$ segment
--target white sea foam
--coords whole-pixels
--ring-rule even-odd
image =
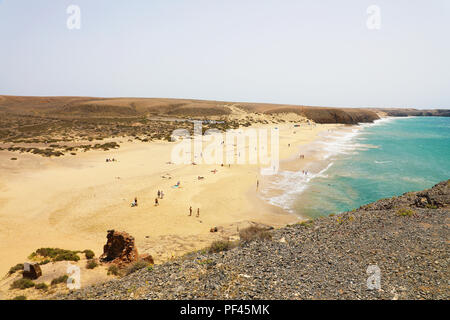
[[[378,164],[381,164],[390,163],[393,161],[379,161],[375,160],[374,162]]]
[[[374,146],[358,143],[357,137],[365,126],[359,126],[350,130],[326,132],[321,135],[321,139],[301,148],[305,153],[312,152],[318,152],[322,155],[322,159],[329,162],[326,167],[318,172],[313,172],[309,171],[306,175],[301,171],[280,171],[277,175],[270,178],[269,182],[261,192],[263,198],[271,204],[282,208],[289,212],[293,212],[293,204],[298,195],[305,191],[312,180],[318,177],[327,178],[326,171],[334,164],[333,159],[336,155],[345,154],[352,154],[359,150],[363,150]]]
[[[278,175],[274,177],[269,186],[265,188],[262,192],[263,197],[271,204],[282,208],[292,213],[292,205],[297,196],[301,193],[308,187],[308,183],[313,179],[317,177],[325,178],[328,176],[324,173],[335,163],[331,162],[323,169],[317,173],[307,172],[307,174],[301,171],[296,172],[294,171],[280,171]],[[275,196],[268,196],[275,190],[281,190],[282,194]]]

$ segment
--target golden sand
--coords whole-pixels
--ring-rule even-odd
[[[256,182],[259,178],[259,165],[215,165],[169,164],[174,143],[164,142],[138,143],[123,142],[120,149],[107,151],[94,151],[56,158],[45,158],[30,154],[19,154],[6,151],[0,151],[0,274],[4,274],[13,265],[24,262],[30,253],[41,247],[54,247],[76,250],[92,249],[99,256],[106,241],[106,230],[113,229],[127,232],[135,237],[139,252],[152,254],[157,262],[194,250],[206,247],[210,242],[227,234],[210,232],[211,227],[222,226],[227,230],[237,228],[247,220],[277,226],[297,221],[299,217],[287,213],[278,208],[267,204],[258,197]],[[292,123],[277,125],[280,133],[280,159],[296,158],[299,146],[314,141],[319,132],[336,127],[336,125],[319,125],[294,128]],[[164,199],[159,199],[159,206],[153,205],[158,190],[164,190]],[[134,197],[138,198],[138,207],[130,207]],[[116,158],[117,162],[105,162],[105,158]],[[181,184],[180,188],[172,188],[178,180]],[[188,216],[190,205],[193,209],[193,216]],[[200,207],[200,217],[194,217]],[[11,161],[10,157],[18,157],[17,161]],[[205,177],[199,181],[198,176]]]

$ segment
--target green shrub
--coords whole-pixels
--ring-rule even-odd
[[[80,260],[80,258],[77,253],[79,252],[75,251],[74,251],[56,248],[40,248],[30,255],[30,258],[35,258],[38,256],[45,257],[43,258],[48,258],[52,261],[76,261]]]
[[[108,268],[108,273],[106,274],[110,275],[113,275],[118,276],[119,274],[119,268],[115,265],[110,265]]]
[[[45,283],[38,283],[40,284],[36,284],[35,287],[37,289],[46,291],[48,289],[48,285]]]
[[[82,252],[85,254],[86,259],[90,259],[94,258],[95,254],[92,250],[87,249]]]
[[[414,213],[414,211],[410,209],[407,209],[403,208],[398,210],[397,211],[397,215],[402,216],[412,216]]]
[[[47,264],[51,262],[50,259],[46,259],[38,263],[39,265],[43,265]]]
[[[59,254],[55,257],[54,261],[76,261],[80,260],[80,257],[76,254],[78,253],[71,251],[70,251],[63,253]]]
[[[241,241],[245,242],[249,242],[257,240],[271,240],[272,238],[271,234],[266,230],[263,228],[255,226],[251,226],[249,227],[241,230],[239,233]]]
[[[12,299],[13,300],[27,300],[27,297],[23,295],[19,295],[21,296],[17,296]]]
[[[8,275],[11,275],[17,271],[22,270],[23,270],[24,266],[23,264],[18,264],[10,268],[9,272],[8,270]]]
[[[51,281],[51,286],[56,285],[60,283],[64,283],[67,282],[68,276],[69,275],[65,275],[55,278]]]
[[[32,280],[24,278],[16,280],[11,284],[10,289],[25,289],[30,288],[35,286],[35,284]]]
[[[93,261],[92,259],[88,261],[86,267],[88,269],[93,269],[98,266],[98,264],[94,259]]]
[[[313,223],[313,221],[311,220],[305,220],[307,221],[303,221],[298,223],[297,224],[303,227],[310,227]]]

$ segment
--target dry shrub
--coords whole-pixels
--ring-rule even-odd
[[[257,240],[270,240],[272,239],[272,235],[264,228],[256,226],[250,226],[250,227],[243,229],[239,232],[240,238],[242,242],[251,242]]]

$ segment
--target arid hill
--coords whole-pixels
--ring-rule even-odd
[[[380,117],[373,111],[362,109],[318,107],[255,103],[247,103],[181,99],[147,98],[103,98],[81,97],[34,97],[0,96],[0,111],[21,115],[29,115],[45,117],[62,118],[85,117],[130,117],[148,115],[171,117],[198,117],[225,116],[231,113],[230,105],[254,113],[272,114],[281,113],[295,113],[305,117],[317,123],[334,123],[355,124],[361,122],[372,122]]]
[[[380,112],[386,115],[387,116],[399,117],[416,116],[431,116],[450,117],[450,110],[448,109],[435,109],[421,110],[409,108],[408,109],[388,108],[382,108],[378,109],[371,109],[375,112],[380,113]]]

